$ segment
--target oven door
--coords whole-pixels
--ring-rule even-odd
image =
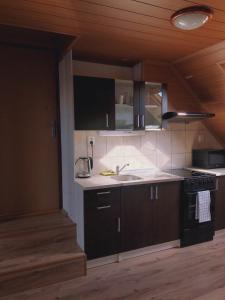
[[[182,228],[189,228],[201,225],[201,224],[214,223],[215,215],[215,190],[211,190],[213,191],[210,191],[211,201],[211,208],[210,206],[211,214],[211,220],[213,221],[201,223],[195,218],[196,208],[196,206],[197,192],[185,192],[182,205],[180,206],[182,207],[181,218]]]
[[[215,190],[210,192],[211,196],[211,221],[202,223],[199,222],[195,217],[196,204],[197,192],[186,192],[183,200],[182,211],[181,226],[180,239],[180,243],[181,247],[184,247],[212,240],[214,235],[214,229],[215,209]]]

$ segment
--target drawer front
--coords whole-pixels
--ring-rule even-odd
[[[84,203],[84,212],[85,240],[85,250],[88,259],[96,258],[114,254],[119,252],[120,242],[120,188],[114,188],[112,189],[108,189],[89,191],[85,192]]]

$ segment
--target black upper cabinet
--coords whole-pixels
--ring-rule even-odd
[[[162,116],[167,110],[167,101],[168,103],[167,94],[167,86],[166,84],[147,82],[142,81],[140,82],[135,82],[134,85],[134,129],[137,130],[159,129],[164,127],[162,120]]]
[[[145,129],[144,114],[144,98],[145,86],[145,82],[139,82],[135,81],[134,84],[134,129],[137,130],[143,130]]]
[[[135,130],[156,129],[164,127],[162,120],[162,114],[167,111],[167,88],[166,84],[147,82],[141,81],[123,80],[78,76],[74,76],[75,116],[75,130]]]
[[[75,130],[111,130],[115,129],[115,80],[111,79],[81,76],[74,76],[74,80],[75,114]]]

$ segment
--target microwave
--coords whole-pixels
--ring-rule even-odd
[[[225,166],[225,149],[215,150],[217,149],[200,149],[196,150],[192,150],[192,163],[193,167],[203,168],[207,169],[220,168],[224,168]]]

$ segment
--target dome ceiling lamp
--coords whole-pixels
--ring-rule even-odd
[[[208,22],[213,17],[213,13],[212,9],[206,6],[190,6],[192,7],[187,7],[183,9],[176,11],[171,17],[171,23],[177,28],[183,30],[193,30],[199,28]]]

